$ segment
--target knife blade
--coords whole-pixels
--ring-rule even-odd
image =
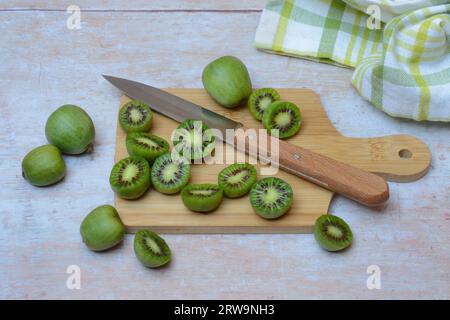
[[[387,201],[389,197],[389,189],[385,180],[381,177],[306,149],[282,140],[278,140],[279,149],[277,165],[283,170],[305,179],[311,182],[347,197],[367,206],[377,206]],[[210,127],[221,131],[225,138],[227,129],[234,129],[241,134],[252,130],[247,129],[240,123],[181,98],[157,88],[145,84],[130,80],[111,76],[103,75],[106,80],[130,97],[141,101],[150,105],[153,110],[179,122],[188,119],[201,120]],[[277,139],[268,135],[267,149],[263,151],[258,144],[258,154],[270,154],[271,139]],[[246,140],[244,151],[249,153],[251,141]],[[231,143],[236,147],[237,133],[233,140],[224,142]]]

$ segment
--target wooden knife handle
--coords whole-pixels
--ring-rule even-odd
[[[235,132],[234,139],[235,147],[239,150],[255,157],[254,151],[256,151],[260,160],[266,160],[268,158],[260,155],[269,155],[273,165],[279,165],[280,169],[305,179],[309,181],[367,206],[377,206],[382,204],[388,200],[389,196],[389,187],[385,180],[379,176],[303,148],[273,137],[268,134],[260,135],[257,129],[248,129],[242,127]],[[271,146],[278,144],[278,157],[276,153],[276,147],[272,155]],[[260,142],[260,139],[267,139],[265,144]]]

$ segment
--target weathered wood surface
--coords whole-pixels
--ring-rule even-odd
[[[450,126],[445,124],[419,123],[391,118],[376,110],[360,98],[350,84],[351,71],[317,63],[262,53],[251,47],[263,2],[225,1],[210,2],[190,1],[128,1],[125,9],[122,1],[79,1],[79,6],[92,10],[81,14],[81,30],[67,30],[66,23],[65,1],[42,1],[11,1],[0,4],[0,171],[3,175],[0,199],[0,298],[194,298],[358,298],[450,298]],[[101,254],[90,253],[80,241],[78,227],[85,214],[98,205],[114,201],[107,180],[113,161],[117,102],[121,94],[100,78],[102,73],[132,78],[162,87],[201,87],[201,70],[210,60],[225,53],[241,57],[248,66],[255,86],[306,87],[317,91],[332,122],[343,135],[368,137],[399,133],[416,135],[430,146],[433,156],[432,168],[427,176],[417,182],[408,184],[391,183],[391,201],[381,210],[369,209],[337,196],[329,211],[346,219],[354,230],[355,240],[353,247],[340,254],[326,253],[319,248],[311,235],[165,235],[174,252],[174,260],[166,269],[148,270],[140,266],[133,253],[131,236],[117,249]],[[65,102],[79,104],[91,114],[97,129],[96,148],[93,154],[77,157],[65,157],[69,172],[63,182],[50,188],[34,188],[21,179],[20,161],[29,149],[45,143],[44,124],[51,111]],[[67,290],[67,265],[79,265],[82,273],[81,290]],[[366,286],[368,265],[378,265],[381,270],[382,290],[368,290]]]

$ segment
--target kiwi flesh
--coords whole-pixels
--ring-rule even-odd
[[[248,100],[248,107],[250,112],[255,119],[261,121],[264,112],[270,104],[276,101],[280,100],[280,96],[278,92],[274,89],[270,88],[262,88],[254,91],[250,96]]]
[[[257,179],[257,173],[255,168],[253,165],[246,163],[237,163],[229,166],[225,168],[219,173],[218,180],[218,184],[223,190],[224,195],[229,198],[237,198],[243,196],[248,193]]]
[[[291,207],[293,198],[293,192],[290,185],[282,179],[274,177],[267,177],[256,182],[253,186],[250,192],[250,202],[253,208],[258,215],[266,219],[276,219],[284,215]]]
[[[340,251],[350,246],[353,240],[353,235],[351,230],[348,224],[342,219],[336,216],[328,215],[329,214],[321,216],[316,220],[314,230],[314,235],[317,242],[323,249],[334,252],[336,251]]]
[[[298,107],[294,104],[290,102],[280,101],[276,101],[267,107],[267,108],[264,112],[262,119],[263,126],[269,131],[269,133],[273,136],[283,139],[287,138],[292,136],[298,132],[301,126],[301,119],[302,121],[301,113]]]
[[[145,158],[151,165],[157,157],[168,152],[169,150],[169,143],[164,139],[155,135],[145,132],[132,132],[127,134],[126,141],[126,145],[128,153],[132,156],[139,156]]]
[[[172,254],[170,249],[164,239],[154,232],[148,229],[146,230],[138,230],[134,238],[134,248],[135,254],[139,261],[145,266],[151,268],[157,268],[165,265],[170,262]]]
[[[111,171],[110,178],[110,184],[113,191],[120,197],[124,199],[136,199],[143,195],[147,191],[150,186],[150,167],[148,163],[144,158],[132,156],[121,160],[114,165]]]
[[[214,184],[189,184],[184,187],[181,193],[182,200],[186,207],[193,211],[205,213],[210,212],[216,209],[221,204],[223,196],[222,189],[218,185]]]
[[[196,160],[204,158],[211,154],[215,146],[215,138],[208,126],[199,120],[186,119],[180,124],[174,132],[172,139],[173,144],[176,151],[187,160]]]
[[[160,192],[166,194],[173,194],[177,193],[188,183],[190,176],[190,165],[180,159],[173,158],[171,153],[167,153],[156,158],[151,170],[151,181],[155,189]]]
[[[124,131],[129,132],[144,132],[149,131],[152,125],[153,114],[149,106],[146,104],[137,100],[132,100],[122,106],[119,112],[119,122]]]

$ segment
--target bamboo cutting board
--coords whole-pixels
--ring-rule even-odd
[[[290,211],[280,219],[272,221],[262,219],[254,213],[247,196],[237,199],[225,199],[217,210],[209,214],[193,213],[183,205],[180,195],[164,195],[152,189],[138,200],[123,200],[116,196],[115,205],[129,233],[142,228],[150,228],[159,233],[287,233],[312,232],[315,220],[321,215],[326,214],[334,193],[280,170],[276,175],[290,183],[294,191],[294,200]],[[414,136],[400,135],[372,138],[350,138],[342,136],[331,124],[321,105],[319,96],[311,90],[303,89],[278,89],[282,99],[293,102],[300,107],[303,120],[300,132],[287,141],[380,175],[391,181],[408,182],[416,180],[425,175],[430,165],[431,157],[428,147]],[[240,122],[247,128],[262,128],[261,123],[253,119],[246,107],[235,109],[228,109],[218,106],[203,89],[166,89],[167,91]],[[191,183],[217,183],[217,175],[227,164],[202,165],[191,165]],[[171,132],[178,126],[177,122],[155,112],[151,132],[170,141]],[[118,124],[117,129],[115,162],[128,156],[125,144],[125,133]],[[120,107],[130,99],[124,96],[121,100]],[[231,146],[225,146],[225,152],[231,152]]]

